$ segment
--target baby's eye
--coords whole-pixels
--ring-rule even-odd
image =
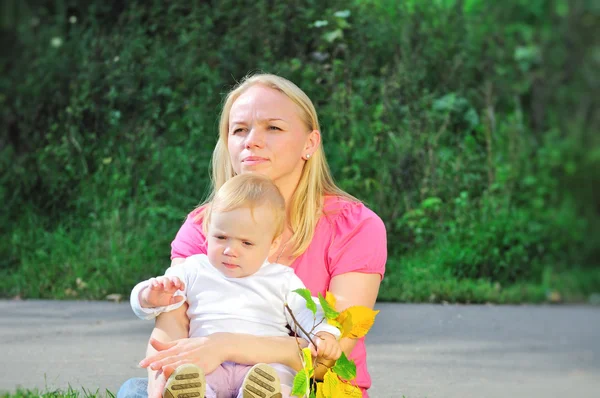
[[[248,241],[243,241],[243,244],[246,246],[253,246],[253,243],[252,243]]]
[[[226,237],[222,235],[218,235],[214,237],[219,240],[224,240]]]

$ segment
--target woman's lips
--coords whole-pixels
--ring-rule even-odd
[[[249,166],[258,165],[270,161],[266,158],[251,156],[243,159],[242,162],[245,165]]]

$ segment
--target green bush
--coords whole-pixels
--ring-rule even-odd
[[[592,1],[514,1],[498,3],[448,0],[429,2],[391,0],[271,2],[108,1],[83,3],[74,1],[11,2],[6,2],[3,30],[0,87],[0,163],[0,199],[4,205],[0,220],[5,237],[0,244],[0,296],[100,298],[112,292],[126,293],[137,280],[163,271],[168,263],[169,244],[186,214],[206,196],[209,160],[217,135],[217,119],[224,93],[249,71],[265,71],[280,74],[299,84],[314,101],[321,119],[323,140],[333,174],[343,188],[366,201],[387,223],[390,258],[382,298],[410,301],[434,300],[511,302],[544,300],[545,290],[560,287],[555,275],[575,275],[568,284],[569,297],[600,288],[594,273],[599,252],[598,194],[592,187],[600,183],[598,131],[598,57],[593,32],[599,18]]]

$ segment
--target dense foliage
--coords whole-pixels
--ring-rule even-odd
[[[297,83],[314,101],[321,118],[323,140],[334,176],[342,187],[363,200],[381,216],[387,224],[390,258],[380,297],[393,300],[512,301],[545,299],[549,290],[577,299],[600,289],[598,192],[600,159],[597,69],[600,63],[600,48],[594,33],[600,20],[600,9],[592,0],[513,0],[505,2],[474,0],[398,1],[394,0],[202,1],[13,1],[4,2],[0,86],[0,187],[2,238],[0,245],[0,296],[101,298],[110,292],[126,293],[137,280],[162,272],[168,264],[169,245],[184,217],[206,194],[209,158],[216,139],[218,114],[223,96],[234,83],[251,71],[279,73]]]

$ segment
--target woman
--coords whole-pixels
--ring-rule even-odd
[[[230,178],[239,173],[254,172],[269,176],[285,197],[288,225],[283,235],[281,250],[273,255],[270,261],[290,266],[315,296],[330,290],[337,298],[337,311],[355,305],[374,306],[385,267],[387,255],[385,226],[379,217],[357,200],[337,187],[332,180],[321,143],[321,134],[316,112],[311,101],[302,90],[286,79],[271,74],[260,74],[246,78],[228,95],[222,111],[219,128],[220,133],[212,161],[213,193]],[[153,371],[161,370],[168,376],[178,365],[193,362],[209,373],[222,363],[228,361],[251,365],[258,363],[281,363],[296,369],[301,369],[297,343],[294,337],[262,337],[225,333],[218,333],[205,338],[191,338],[168,342],[162,341],[162,336],[152,336],[146,358],[139,363],[150,370],[148,391],[150,396],[160,396]],[[188,256],[206,252],[205,237],[202,231],[202,205],[189,215],[172,244],[171,266],[177,266]],[[371,381],[367,371],[364,339],[343,338],[340,342],[342,349],[357,365],[357,383],[366,398]],[[184,306],[177,311],[161,314],[156,322],[170,322],[171,317],[186,316]],[[316,367],[316,377],[321,379],[327,368],[326,364]]]

